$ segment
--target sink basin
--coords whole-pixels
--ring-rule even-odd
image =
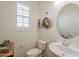
[[[54,43],[49,44],[49,50],[57,56],[60,57],[79,57],[79,50],[71,46],[68,46],[68,47],[61,44],[61,43],[56,42]]]

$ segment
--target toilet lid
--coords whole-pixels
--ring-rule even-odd
[[[26,53],[28,56],[34,56],[32,57],[39,55],[41,52],[39,49],[35,48],[30,50]]]

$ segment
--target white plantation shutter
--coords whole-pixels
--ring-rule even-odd
[[[29,27],[29,7],[20,3],[17,3],[17,27]]]

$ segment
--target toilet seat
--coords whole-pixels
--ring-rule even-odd
[[[42,51],[38,50],[40,49],[35,48],[30,50],[26,53],[29,57],[39,56],[38,55],[42,53]]]

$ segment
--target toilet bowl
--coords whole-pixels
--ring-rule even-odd
[[[33,49],[32,49],[27,52],[27,56],[29,57],[40,56],[42,52],[43,51],[38,50],[40,49],[35,48]]]
[[[26,52],[27,57],[41,57],[43,53],[43,52],[46,48],[46,41],[40,40],[38,40],[38,47],[36,48],[30,49],[30,50]]]

